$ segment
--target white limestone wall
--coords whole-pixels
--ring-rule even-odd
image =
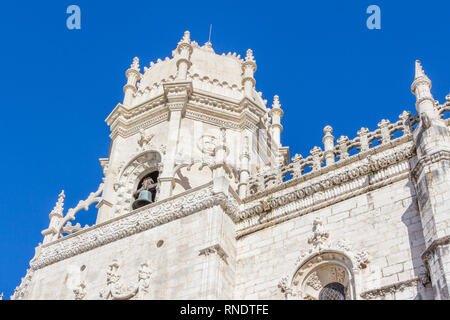
[[[231,219],[224,214],[220,207],[216,206],[143,232],[122,239],[50,265],[36,271],[33,276],[30,293],[25,299],[74,299],[73,289],[83,279],[86,283],[86,299],[99,299],[99,292],[106,287],[106,273],[108,266],[114,259],[118,260],[120,274],[122,283],[127,287],[136,285],[138,280],[138,270],[141,262],[148,262],[151,272],[149,294],[143,298],[148,299],[232,299],[235,252],[234,247],[234,230]],[[218,244],[228,254],[227,263],[217,254],[199,255],[200,250]],[[165,241],[162,246],[156,247],[159,240]]]
[[[184,161],[188,163],[193,160],[196,161],[208,160],[213,161],[213,157],[209,156],[201,152],[202,137],[211,136],[218,139],[220,132],[220,127],[193,119],[183,118],[181,122],[179,140],[177,146],[177,159]],[[243,145],[243,136],[249,136],[250,168],[251,172],[255,172],[256,166],[261,166],[261,160],[259,154],[262,145],[267,144],[267,141],[262,140],[258,141],[258,135],[252,135],[249,131],[243,132],[231,129],[226,129],[226,144],[228,151],[226,161],[232,171],[234,176],[230,180],[230,184],[233,189],[237,190],[239,175],[238,173],[241,166],[241,157]],[[176,183],[173,195],[183,192],[188,189],[202,185],[212,180],[212,173],[208,166],[199,171],[200,164],[196,164],[189,170],[186,168],[181,169],[179,173],[175,175]],[[261,145],[252,146],[258,143]]]
[[[354,251],[366,250],[370,256],[370,263],[361,272],[360,282],[356,284],[357,295],[363,292],[406,281],[420,276],[424,271],[421,255],[425,249],[421,223],[414,189],[409,180],[403,180],[391,185],[347,200],[246,236],[237,241],[237,267],[235,299],[284,299],[278,284],[285,275],[292,275],[294,266],[303,251],[309,249],[308,239],[312,234],[313,219],[321,217],[332,241],[346,239]],[[427,287],[426,291],[421,285],[413,285],[383,297],[387,299],[432,299],[432,293]]]

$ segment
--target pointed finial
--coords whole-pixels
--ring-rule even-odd
[[[133,61],[131,65],[131,69],[133,69],[139,71],[140,69],[139,63],[139,59],[138,57],[134,57]]]
[[[414,81],[411,87],[412,94],[416,94],[416,89],[418,85],[425,84],[431,89],[432,83],[431,81],[425,73],[422,66],[420,61],[416,59],[415,64],[415,76]]]
[[[190,33],[189,31],[185,31],[184,34],[183,38],[182,38],[181,42],[188,43],[190,43]]]
[[[245,61],[253,61],[254,63],[255,59],[254,61],[253,51],[250,49],[248,49],[246,53],[246,56]]]
[[[56,216],[63,217],[63,213],[64,201],[65,195],[64,190],[62,190],[58,197],[58,200],[55,205],[49,216],[51,220],[52,216]]]
[[[323,131],[324,135],[332,135],[333,131],[332,127],[329,125],[328,125],[324,127]]]
[[[424,72],[420,60],[416,60],[415,63],[415,79],[417,79],[421,77],[427,77]]]
[[[279,96],[277,94],[276,96],[275,94],[274,99],[272,106],[273,109],[281,109],[281,105],[279,100]]]

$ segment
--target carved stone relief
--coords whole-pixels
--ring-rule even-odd
[[[313,223],[312,234],[307,240],[310,245],[310,249],[302,253],[295,264],[292,273],[282,278],[278,286],[287,299],[318,299],[321,289],[327,285],[336,282],[342,284],[344,287],[347,299],[355,299],[355,283],[356,275],[360,270],[365,268],[369,262],[369,256],[366,251],[354,252],[349,244],[346,240],[340,240],[333,243],[329,240],[329,234],[320,218],[316,218]]]
[[[117,260],[113,260],[113,261],[108,267],[106,274],[106,287],[100,291],[99,295],[101,299],[108,300],[120,300],[139,299],[143,299],[149,291],[150,283],[150,278],[151,272],[147,262],[141,263],[140,267],[138,271],[138,280],[136,285],[125,287],[121,280],[121,276],[119,272],[119,265]]]

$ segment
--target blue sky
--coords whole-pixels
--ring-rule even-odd
[[[442,102],[450,91],[450,43],[448,39],[450,2],[433,0],[424,1],[278,1],[274,2],[248,1],[78,1],[6,1],[0,10],[1,38],[0,64],[2,76],[0,80],[1,102],[0,132],[2,138],[0,200],[0,290],[8,298],[24,276],[35,247],[43,238],[40,232],[48,226],[48,217],[62,188],[66,193],[65,209],[70,208],[97,188],[102,176],[98,158],[107,157],[109,149],[109,130],[104,120],[117,103],[123,100],[124,74],[134,56],[140,57],[142,66],[170,55],[186,29],[191,31],[191,38],[201,44],[208,40],[209,26],[213,23],[212,42],[216,53],[238,52],[243,57],[248,48],[253,49],[258,68],[255,76],[257,89],[270,104],[274,95],[278,94],[284,110],[282,143],[291,147],[291,157],[296,153],[307,155],[314,146],[322,146],[323,126],[332,125],[336,138],[346,134],[351,140],[362,126],[374,130],[382,118],[395,121],[403,110],[415,111],[415,100],[410,91],[414,73],[414,60],[421,59],[426,72],[433,82],[433,96]],[[66,7],[76,3],[81,9],[81,30],[67,30],[66,25]],[[381,8],[382,30],[368,30],[366,8],[374,3]],[[95,222],[95,209],[77,213],[82,224]]]

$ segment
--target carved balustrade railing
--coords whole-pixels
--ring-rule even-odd
[[[368,151],[376,147],[388,144],[411,135],[419,121],[419,115],[412,115],[409,111],[404,111],[399,117],[397,121],[392,123],[388,120],[383,119],[378,124],[378,128],[373,131],[363,127],[357,132],[357,136],[351,140],[346,136],[341,136],[335,143],[335,139],[332,135],[332,129],[329,125],[323,129],[325,135],[323,139],[324,149],[316,146],[310,152],[310,156],[304,157],[298,153],[291,159],[291,163],[269,168],[265,168],[249,179],[249,184],[247,196],[252,196],[284,183],[292,178],[298,178],[311,172],[316,172],[335,163]],[[450,94],[446,98],[446,103],[442,105],[435,104],[442,118],[445,118],[445,112],[450,111]],[[450,125],[450,119],[447,119],[447,124]]]

